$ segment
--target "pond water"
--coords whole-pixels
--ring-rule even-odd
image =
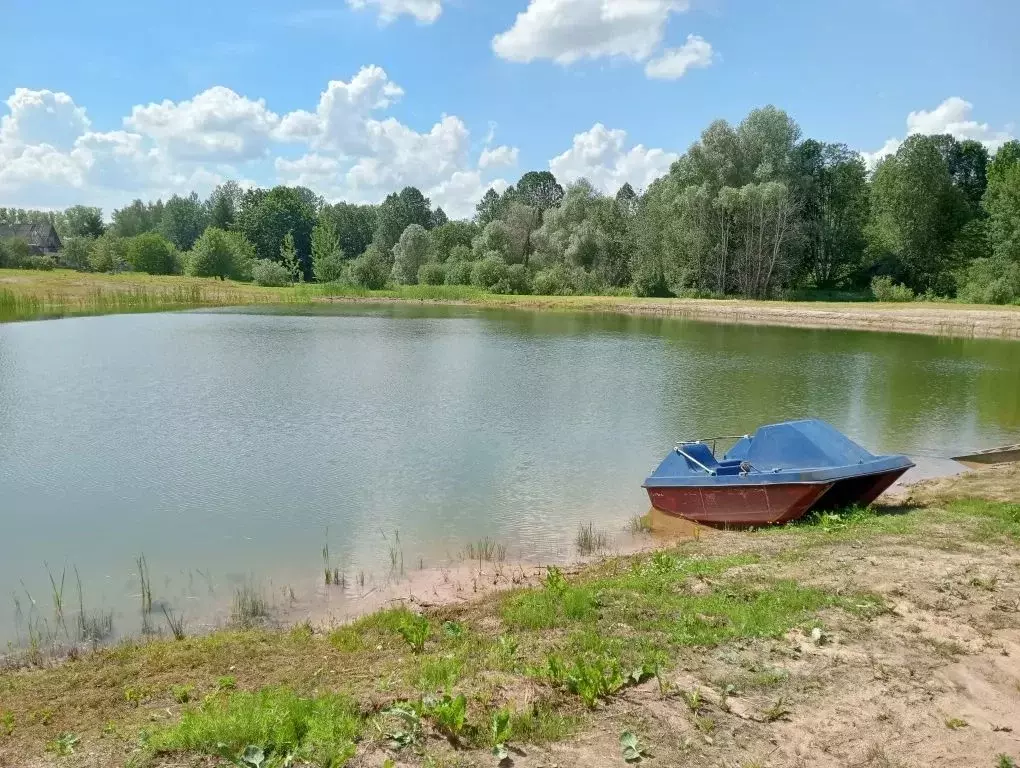
[[[49,572],[58,586],[64,573],[64,602],[77,608],[76,568],[87,607],[111,610],[119,632],[137,630],[139,584],[135,557],[145,554],[155,600],[196,619],[228,604],[235,585],[250,580],[277,591],[313,592],[322,581],[323,546],[349,580],[363,570],[370,582],[389,570],[391,548],[409,568],[447,563],[470,542],[486,536],[509,546],[508,557],[544,562],[569,557],[579,523],[616,531],[649,508],[640,482],[679,438],[744,433],[762,423],[806,416],[823,417],[873,450],[933,456],[1020,440],[1020,345],[1012,342],[710,324],[672,319],[427,307],[326,306],[298,314],[266,310],[127,315],[0,325],[0,641],[24,641],[27,623],[54,623]]]

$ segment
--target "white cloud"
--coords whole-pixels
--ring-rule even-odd
[[[84,109],[76,105],[68,94],[41,89],[37,91],[19,87],[6,101],[10,114],[0,119],[0,147],[43,145],[60,150],[69,150],[77,138],[89,129],[90,122]]]
[[[124,124],[139,133],[152,138],[172,157],[183,160],[207,160],[223,162],[252,159],[266,153],[273,132],[280,122],[279,116],[267,109],[264,99],[253,101],[225,87],[216,86],[199,94],[192,99],[176,103],[169,100],[144,106],[135,106]]]
[[[679,156],[661,149],[650,149],[640,145],[625,149],[627,134],[622,130],[610,130],[598,122],[589,131],[575,135],[572,148],[550,161],[550,168],[561,182],[571,182],[583,177],[587,179],[604,192],[610,194],[615,193],[626,181],[637,189],[646,188],[653,181],[666,173]]]
[[[479,158],[478,165],[481,169],[513,166],[517,164],[519,153],[519,148],[504,145],[490,149],[489,147],[484,148]]]
[[[492,47],[496,54],[505,59],[518,62],[530,62],[537,59],[551,59],[563,65],[582,59],[616,56],[645,61],[658,48],[663,38],[667,21],[671,13],[687,11],[688,0],[530,0],[528,7],[518,15],[512,27],[492,38]]]
[[[387,73],[378,66],[363,67],[349,82],[333,80],[322,93],[315,114],[300,109],[284,116],[276,132],[278,137],[285,140],[306,141],[316,148],[352,153],[364,150],[368,138],[366,132],[366,119],[372,112],[387,108],[403,96],[403,90],[389,79]]]
[[[959,97],[954,96],[947,99],[931,111],[920,110],[910,112],[907,117],[907,135],[921,134],[928,135],[949,134],[960,140],[974,140],[983,144],[990,152],[994,152],[1005,143],[1013,138],[1007,130],[993,130],[988,123],[980,123],[972,119],[973,104]],[[903,143],[901,139],[891,138],[876,152],[861,152],[869,168],[874,168],[882,158],[895,153]]]
[[[411,15],[420,22],[430,24],[436,21],[442,13],[442,7],[441,0],[347,0],[348,5],[356,9],[363,9],[370,6],[377,7],[381,21],[387,23],[404,14]]]
[[[689,35],[685,44],[679,48],[665,50],[659,57],[648,62],[645,69],[646,75],[651,78],[675,80],[683,77],[690,68],[705,68],[711,65],[714,59],[714,52],[712,46],[704,38],[694,35]]]

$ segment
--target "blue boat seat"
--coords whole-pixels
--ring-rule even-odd
[[[691,443],[679,446],[678,450],[683,452],[684,457],[691,469],[704,471],[694,462],[700,462],[700,464],[712,471],[718,473],[720,466],[718,462],[707,445],[700,443]]]

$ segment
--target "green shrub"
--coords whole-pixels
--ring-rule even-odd
[[[56,263],[52,256],[38,254],[34,254],[27,260],[26,268],[47,271],[55,269]]]
[[[313,274],[316,281],[320,283],[334,283],[342,281],[346,277],[347,261],[343,256],[342,251],[320,255],[313,259]]]
[[[26,268],[30,258],[34,255],[31,247],[26,240],[19,238],[12,238],[4,241],[0,241],[0,267],[15,268]]]
[[[267,259],[256,259],[252,264],[252,279],[255,284],[267,287],[279,287],[291,285],[292,276],[290,272],[283,264]]]
[[[473,265],[471,273],[471,284],[484,290],[491,291],[507,278],[508,267],[504,259],[495,252],[489,252],[484,258]]]
[[[1002,259],[990,258],[992,259],[976,259],[961,276],[958,295],[961,300],[968,303],[1007,304],[1020,302],[1020,264]]]
[[[366,252],[355,259],[350,266],[350,279],[354,286],[372,290],[378,290],[384,288],[388,279],[390,271],[390,266],[386,258],[375,245],[370,245]]]
[[[202,277],[216,277],[243,280],[250,279],[254,254],[254,248],[244,236],[236,232],[228,232],[218,228],[210,227],[198,239],[185,259],[185,270],[188,275]]]
[[[534,294],[546,296],[567,295],[573,294],[573,287],[568,270],[561,264],[548,269],[542,270],[535,274],[532,281],[532,286]]]
[[[150,232],[128,239],[126,245],[126,259],[133,270],[155,275],[165,275],[174,274],[179,271],[180,261],[175,247],[163,236],[154,232]]]
[[[513,264],[508,267],[504,278],[492,288],[493,292],[503,294],[512,294],[523,295],[531,293],[531,288],[529,276],[527,269],[523,264]]]
[[[418,283],[422,285],[441,285],[445,284],[446,278],[446,271],[443,265],[438,263],[431,262],[421,265],[418,272]]]
[[[912,289],[904,285],[895,283],[891,277],[887,276],[876,276],[871,283],[871,291],[876,300],[880,302],[909,302],[915,300],[915,295]]]
[[[474,253],[469,246],[462,244],[458,244],[451,249],[447,262],[470,262],[474,260]]]
[[[447,262],[445,270],[445,285],[471,285],[472,263],[468,261],[454,261],[452,260]]]
[[[90,269],[95,272],[118,272],[126,270],[128,266],[127,255],[127,244],[126,240],[111,233],[107,233],[91,242],[88,259]]]
[[[89,250],[94,238],[83,236],[64,238],[62,242],[62,249],[59,260],[62,264],[73,269],[83,271],[89,269]]]

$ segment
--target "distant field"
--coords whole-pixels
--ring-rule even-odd
[[[740,299],[660,299],[625,296],[512,296],[491,294],[466,286],[403,286],[392,290],[373,291],[339,286],[310,284],[281,288],[265,288],[246,283],[179,276],[154,276],[132,273],[114,275],[83,273],[67,270],[42,271],[0,270],[0,322],[82,315],[173,310],[209,306],[239,306],[259,304],[300,304],[335,301],[409,301],[511,307],[538,310],[586,311],[678,317],[716,322],[903,332],[937,335],[1020,339],[1020,307],[1010,307],[920,302],[889,304],[875,302],[755,301]]]

